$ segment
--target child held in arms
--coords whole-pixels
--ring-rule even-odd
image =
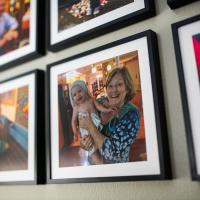
[[[111,109],[108,104],[106,104],[102,105],[92,98],[85,82],[81,80],[76,80],[70,87],[70,98],[73,109],[72,122],[72,128],[74,133],[74,137],[76,141],[77,140],[80,133],[81,137],[83,137],[90,134],[89,133],[86,129],[80,128],[79,129],[78,122],[79,117],[90,116],[95,126],[100,130],[103,128],[100,117],[99,116],[97,111],[99,111],[103,113],[109,113],[114,111],[113,107],[112,109]],[[94,164],[102,164],[99,153],[95,145],[94,145],[90,148],[89,152],[89,156]]]

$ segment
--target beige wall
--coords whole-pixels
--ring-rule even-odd
[[[45,200],[79,199],[84,200],[96,200],[103,199],[116,200],[120,199],[127,200],[131,199],[138,200],[166,200],[170,199],[179,200],[195,200],[200,199],[200,182],[192,182],[190,178],[189,163],[187,150],[183,117],[176,66],[170,24],[200,13],[200,1],[175,10],[170,10],[166,3],[167,0],[156,0],[157,16],[122,29],[73,47],[56,53],[49,53],[44,57],[0,73],[0,80],[9,78],[9,77],[29,71],[38,67],[45,69],[46,64],[56,61],[61,59],[90,49],[103,44],[113,41],[113,39],[119,39],[142,31],[148,29],[152,29],[158,33],[158,37],[161,65],[162,77],[164,89],[164,95],[166,104],[167,116],[167,121],[169,136],[170,149],[174,179],[170,181],[152,181],[130,182],[97,183],[49,185],[39,186],[0,186],[0,200],[13,200],[17,199],[22,200],[32,199]]]

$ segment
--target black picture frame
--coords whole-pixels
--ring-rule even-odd
[[[198,145],[200,141],[196,133],[198,129],[198,123],[196,123],[196,119],[195,115],[198,115],[199,113],[198,105],[196,103],[199,93],[199,89],[196,90],[196,87],[191,86],[193,85],[198,86],[199,82],[198,77],[198,71],[199,65],[196,57],[200,55],[196,53],[198,46],[195,46],[196,36],[200,36],[200,31],[199,27],[200,21],[200,15],[196,15],[198,16],[191,17],[187,19],[172,24],[172,29],[174,45],[176,58],[177,68],[181,93],[182,105],[184,114],[184,118],[185,124],[189,158],[190,162],[190,166],[191,174],[193,180],[200,180],[199,162]],[[195,108],[191,105],[194,104]],[[194,88],[191,90],[190,87]],[[189,90],[193,93],[191,94]]]
[[[47,140],[47,183],[63,183],[86,182],[94,182],[125,181],[148,180],[158,180],[171,179],[172,175],[170,162],[170,158],[168,146],[168,141],[163,94],[161,76],[159,62],[157,40],[156,33],[151,30],[148,30],[131,36],[105,45],[54,63],[47,65],[47,105]],[[63,148],[62,140],[62,131],[65,131],[62,127],[61,113],[64,113],[64,107],[59,109],[61,96],[59,96],[58,87],[58,83],[59,77],[67,77],[64,81],[65,85],[69,79],[70,82],[70,73],[77,71],[77,73],[82,72],[86,75],[91,78],[95,72],[89,72],[87,67],[85,68],[80,66],[93,66],[93,63],[100,63],[113,57],[119,55],[128,55],[138,53],[139,60],[140,74],[141,72],[140,80],[141,80],[147,83],[145,87],[151,85],[146,91],[151,91],[149,98],[142,97],[143,106],[142,107],[144,113],[151,113],[147,111],[145,106],[151,107],[153,104],[152,112],[155,118],[151,116],[150,120],[144,118],[144,124],[155,122],[155,132],[150,131],[145,131],[145,135],[144,137],[146,142],[143,146],[147,157],[141,159],[137,162],[132,162],[115,164],[89,165],[84,166],[85,159],[81,164],[75,161],[70,162],[70,158],[74,158],[78,159],[83,155],[75,154],[75,157],[70,153],[70,149],[77,150],[76,147],[68,145],[69,146]],[[156,147],[152,154],[148,150],[148,145]],[[142,171],[136,171],[136,165],[141,165]],[[68,125],[71,124],[71,120],[64,119]],[[151,132],[151,140],[147,135]],[[142,63],[145,59],[147,58],[147,63]],[[148,75],[145,79],[141,76]],[[87,82],[89,89],[91,84]],[[70,134],[69,128],[66,134]],[[130,170],[127,175],[124,172]],[[150,82],[146,81],[149,77]],[[107,174],[101,173],[103,172],[108,172]],[[69,71],[69,75],[65,73]],[[150,104],[151,99],[150,96],[152,97],[152,101]],[[144,131],[146,129],[140,128]],[[62,153],[68,153],[65,155]],[[149,171],[148,169],[153,169]]]
[[[0,158],[1,162],[0,166],[0,185],[25,185],[42,184],[46,183],[45,140],[45,135],[44,116],[45,112],[44,107],[44,71],[40,70],[35,70],[0,82],[1,92],[0,91],[1,99],[1,128],[0,132],[1,138],[1,142],[7,143],[8,148],[1,149],[1,154]],[[6,106],[10,106],[10,111],[6,110]],[[14,113],[14,117],[12,117],[12,113]]]
[[[77,17],[72,18],[71,13],[69,20],[72,25],[69,24],[69,28],[66,28],[65,22],[59,22],[58,24],[59,20],[65,19],[65,14],[67,9],[60,13],[64,13],[59,15],[58,3],[63,1],[57,1],[49,0],[48,8],[49,14],[48,28],[49,26],[48,48],[49,50],[55,52],[60,50],[74,45],[79,44],[84,41],[91,39],[104,34],[118,29],[137,22],[151,17],[155,16],[155,6],[154,0],[135,0],[124,5],[116,9],[112,6],[116,6],[116,1],[111,0],[107,1],[108,2],[104,7],[100,5],[101,8],[100,13],[105,11],[108,12],[88,20],[88,15],[85,17],[83,22],[76,22],[77,24],[73,27],[71,26],[75,23],[71,20],[77,21],[82,19],[76,19]],[[113,10],[109,11],[106,10],[111,5]],[[69,4],[67,1],[62,4]],[[75,0],[75,2],[80,2],[80,0]],[[121,1],[117,3],[125,4]],[[60,9],[64,9],[66,7],[62,8],[60,5]],[[55,18],[59,16],[58,20]],[[60,26],[65,27],[61,29]],[[88,21],[84,20],[86,18]],[[111,12],[115,12],[114,14]]]
[[[41,1],[37,0],[31,0],[30,3],[24,3],[22,6],[20,3],[20,7],[16,14],[20,19],[16,18],[18,24],[18,28],[16,29],[18,33],[18,37],[2,47],[2,52],[0,56],[0,71],[8,69],[15,66],[31,60],[39,57],[45,55],[46,51],[46,14],[45,16],[46,10],[46,0]],[[10,5],[13,6],[15,5]]]
[[[175,9],[186,5],[192,3],[196,1],[199,1],[197,0],[167,0],[167,2],[171,9]]]

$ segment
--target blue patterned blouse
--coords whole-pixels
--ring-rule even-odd
[[[138,109],[131,103],[127,101],[122,107],[119,113],[111,119],[105,127],[106,136],[107,136],[104,140],[101,150],[101,155],[103,156],[104,162],[105,163],[119,163],[128,162],[129,160],[129,153],[131,144],[133,144],[137,134],[137,132],[140,126],[140,118]]]

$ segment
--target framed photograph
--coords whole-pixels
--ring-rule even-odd
[[[44,15],[45,9],[45,4],[44,6],[45,1],[33,0],[22,0],[18,1],[8,0],[1,0],[0,3],[0,71],[8,68],[15,65],[20,64],[24,62],[40,56],[45,54],[45,23],[44,25],[45,19]]]
[[[49,49],[52,51],[57,51],[64,48],[71,46],[106,33],[118,29],[145,19],[151,17],[155,15],[155,11],[154,0],[88,0],[67,0],[69,1],[59,0],[55,1],[53,0],[49,0],[49,27],[50,27],[49,34]]]
[[[171,9],[175,9],[188,4],[192,3],[196,1],[199,1],[197,0],[167,0],[167,2]]]
[[[44,75],[43,71],[37,70],[32,72],[18,76],[0,83],[0,185],[11,184],[31,184],[44,183],[46,175],[45,160],[45,148],[44,119]]]
[[[172,24],[173,37],[176,56],[177,66],[179,78],[182,100],[186,131],[188,146],[189,157],[191,166],[191,172],[193,180],[200,180],[200,134],[199,136],[200,128],[199,120],[200,108],[199,104],[200,98],[200,15],[196,16],[188,19]]]
[[[171,178],[170,162],[169,158],[166,126],[165,121],[165,112],[162,93],[161,81],[156,35],[153,31],[149,30],[144,32],[131,36],[97,48],[76,56],[48,65],[48,104],[48,130],[49,134],[47,139],[49,146],[47,149],[48,159],[48,183],[54,183],[79,182],[115,181],[166,179]]]

